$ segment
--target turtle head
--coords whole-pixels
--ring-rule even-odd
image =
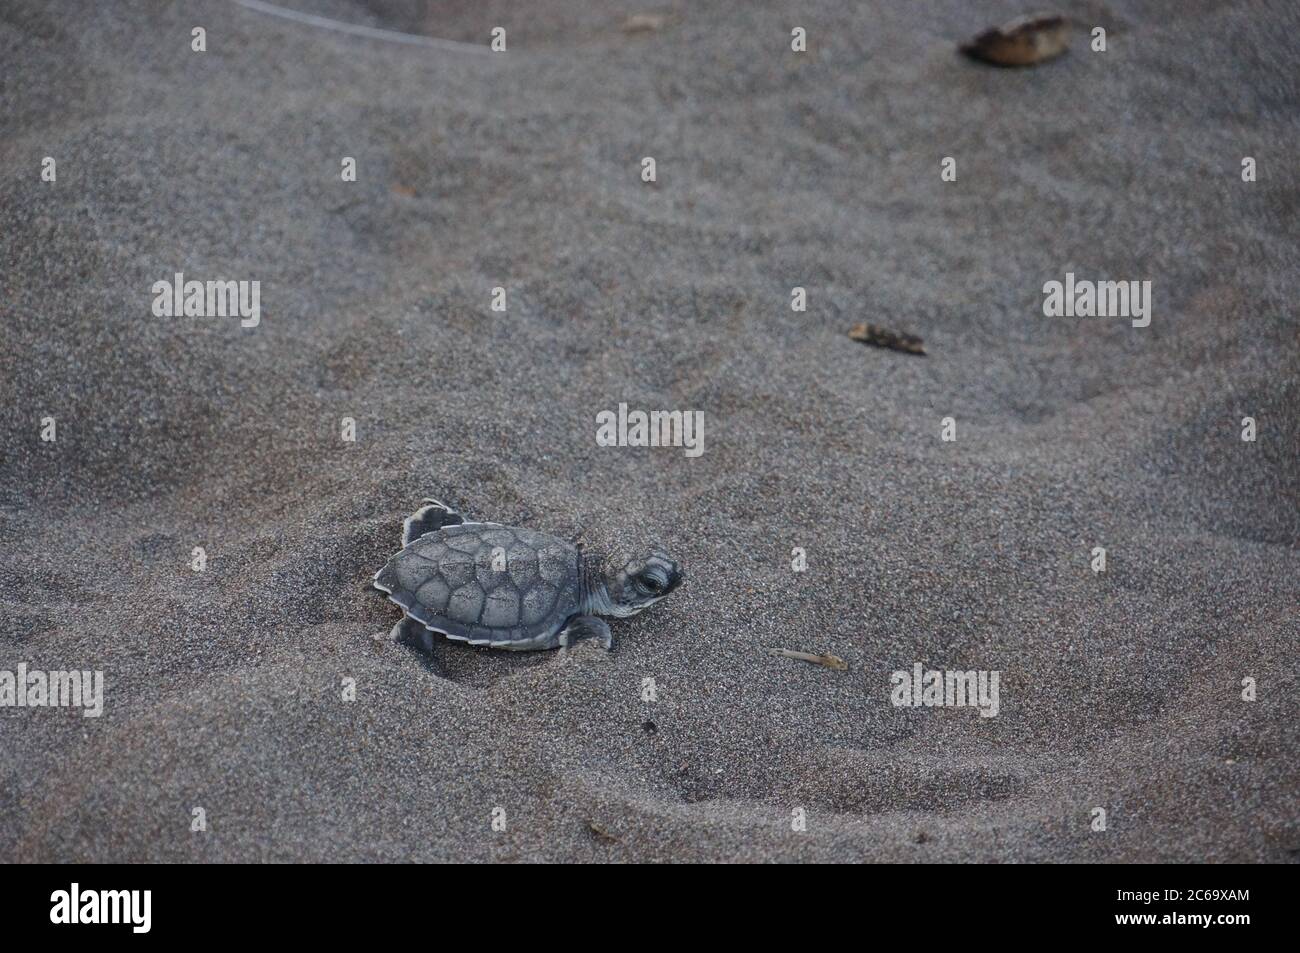
[[[615,561],[606,573],[605,586],[609,602],[608,614],[618,617],[626,617],[634,615],[663,599],[681,584],[683,577],[679,564],[658,547],[652,547],[643,555],[631,558],[622,563]]]

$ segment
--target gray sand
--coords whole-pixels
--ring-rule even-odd
[[[0,709],[0,860],[733,860],[1288,861],[1300,851],[1297,607],[1300,602],[1300,391],[1296,317],[1300,13],[1292,3],[1064,3],[1061,9],[1111,32],[1103,55],[1078,31],[1068,56],[1032,70],[1002,71],[959,58],[956,43],[1026,10],[1014,2],[601,5],[555,0],[526,4],[284,0],[300,9],[375,27],[485,45],[492,25],[508,27],[504,56],[363,39],[274,18],[227,2],[68,4],[8,0],[0,8],[0,405],[0,668],[103,669],[103,717],[56,709]],[[615,650],[507,655],[440,643],[431,659],[384,639],[398,612],[367,585],[422,495],[449,500],[473,516],[585,537],[592,549],[657,538],[686,564],[686,586],[647,614],[614,624]],[[890,705],[890,673],[914,664],[1001,672],[1001,713]],[[1118,318],[1045,318],[1042,284],[1066,274],[1154,282],[1151,327]],[[596,447],[594,416],[619,404],[706,413],[705,452]],[[174,274],[261,281],[262,320],[153,317],[150,285]],[[845,335],[861,319],[922,335],[925,358],[865,347]],[[841,655],[845,672],[764,655],[766,645]],[[625,34],[625,15],[666,11],[662,30]],[[789,52],[793,25],[809,29],[809,53]],[[941,157],[957,157],[958,182],[940,182]],[[189,51],[192,26],[206,27],[208,53]],[[358,182],[339,180],[343,155],[358,158]],[[509,289],[505,315],[488,308],[495,285]],[[658,184],[638,178],[645,155],[657,158]],[[57,183],[40,181],[41,157],[57,158]],[[790,310],[794,285],[808,288],[808,312]],[[1244,155],[1257,158],[1258,182],[1240,181]],[[343,416],[357,420],[355,445],[338,439]],[[39,441],[44,416],[57,418],[57,442]],[[1108,572],[1089,569],[1096,545],[1108,548]],[[1259,421],[1256,443],[1239,439],[1245,415]],[[808,571],[790,571],[795,546],[807,548]]]

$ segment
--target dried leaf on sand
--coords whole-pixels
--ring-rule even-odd
[[[1036,14],[1012,21],[1000,27],[985,31],[961,47],[962,52],[975,59],[1001,66],[1026,66],[1040,63],[1060,55],[1068,50],[1069,40],[1068,20],[1058,14]]]
[[[910,334],[894,331],[866,323],[859,323],[849,330],[848,334],[852,339],[864,343],[918,355],[926,355],[923,339]]]

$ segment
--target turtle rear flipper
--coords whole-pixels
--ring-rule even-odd
[[[426,498],[423,506],[404,522],[403,527],[402,546],[405,547],[415,540],[426,534],[448,526],[456,526],[465,522],[464,518],[458,513],[436,500]]]
[[[432,651],[433,641],[433,633],[427,628],[409,616],[404,615],[402,619],[391,629],[390,636],[395,642],[416,646],[427,652]]]

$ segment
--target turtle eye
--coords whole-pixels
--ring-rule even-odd
[[[642,583],[645,588],[653,594],[658,594],[663,591],[664,585],[655,576],[647,576],[642,579]]]

